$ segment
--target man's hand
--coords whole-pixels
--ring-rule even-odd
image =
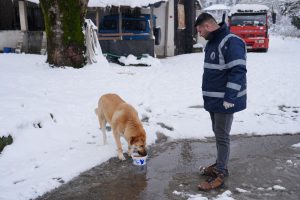
[[[234,107],[234,104],[224,101],[223,104],[224,108],[226,109]]]

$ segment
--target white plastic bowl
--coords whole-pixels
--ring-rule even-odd
[[[141,166],[146,165],[146,161],[148,156],[147,155],[143,157],[144,156],[140,156],[138,153],[134,153],[132,154],[133,164],[136,165]]]

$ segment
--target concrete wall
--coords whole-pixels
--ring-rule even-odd
[[[154,48],[156,56],[161,57],[165,57],[165,50],[166,26],[166,14],[167,4],[165,3],[163,3],[159,6],[161,7],[155,8],[153,10],[153,14],[157,17],[156,20],[156,27],[160,27],[161,29],[161,36],[160,45],[155,45]],[[150,14],[150,9],[141,9],[141,12],[144,14]]]
[[[165,36],[166,30],[166,11],[167,7],[165,6],[168,4],[164,3],[158,8],[155,8],[154,11],[154,15],[158,16],[157,17],[156,26],[161,28],[161,38],[160,45],[155,45],[155,52],[157,56],[161,57],[165,56],[165,42],[166,34]]]
[[[20,31],[0,31],[0,51],[3,51],[4,46],[5,47],[16,48],[18,40],[19,37],[20,39],[22,32]]]
[[[2,52],[4,47],[16,48],[19,41],[23,41],[22,50],[22,52],[29,53],[40,54],[41,47],[42,43],[43,32],[41,31],[24,31],[24,32],[16,30],[17,31],[0,31],[0,51]],[[23,39],[22,37],[22,33],[24,33]]]
[[[23,46],[22,51],[26,52],[27,53],[40,54],[41,46],[42,45],[43,33],[42,31],[28,31],[24,33]]]

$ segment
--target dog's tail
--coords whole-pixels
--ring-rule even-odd
[[[98,108],[95,108],[94,110],[96,115],[98,115]]]

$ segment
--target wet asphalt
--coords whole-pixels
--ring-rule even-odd
[[[112,158],[106,162],[83,173],[69,182],[54,190],[49,192],[37,199],[40,200],[141,200],[164,200],[171,199],[177,200],[188,199],[190,195],[201,194],[209,199],[213,199],[227,190],[232,192],[231,197],[235,199],[248,200],[261,199],[300,200],[300,148],[292,148],[291,145],[300,142],[300,134],[287,135],[287,134],[278,136],[273,135],[269,136],[231,136],[231,154],[229,164],[229,169],[230,175],[226,180],[225,186],[217,190],[207,192],[199,191],[197,187],[199,183],[207,178],[199,175],[198,167],[201,165],[207,165],[212,164],[215,160],[215,154],[216,150],[214,138],[209,138],[205,140],[181,140],[171,141],[163,137],[155,144],[150,147],[148,156],[147,165],[143,167],[133,165],[130,157],[124,161],[120,161],[116,158]],[[282,190],[276,189],[277,185],[286,188]],[[238,188],[245,190],[247,192],[239,192]]]

